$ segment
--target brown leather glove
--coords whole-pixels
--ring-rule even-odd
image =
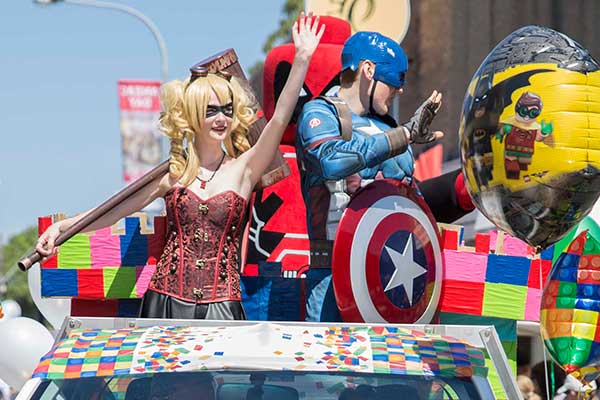
[[[403,125],[410,132],[410,142],[422,144],[432,142],[435,138],[435,133],[430,128],[431,123],[440,107],[440,103],[437,104],[430,100],[426,100],[415,112],[409,121]]]

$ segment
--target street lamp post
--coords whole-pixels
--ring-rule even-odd
[[[162,82],[166,82],[168,79],[168,65],[167,50],[165,42],[160,32],[152,20],[142,13],[134,8],[126,5],[116,3],[92,0],[34,0],[34,3],[42,5],[47,5],[60,2],[70,4],[115,10],[134,16],[144,23],[156,39],[159,49],[161,60],[161,78]]]

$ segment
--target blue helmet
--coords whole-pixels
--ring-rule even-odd
[[[408,61],[405,53],[398,43],[392,39],[376,32],[366,32],[365,31],[355,33],[346,41],[342,50],[342,71],[349,68],[356,71],[361,60],[369,60],[375,64],[374,80],[383,82],[395,88],[399,88],[403,86],[405,82],[405,74],[408,68]]]

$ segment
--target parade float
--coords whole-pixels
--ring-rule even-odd
[[[178,386],[161,375],[176,371],[210,374],[210,392],[218,398],[342,398],[343,391],[364,388],[384,398],[391,391],[430,396],[439,385],[441,398],[491,398],[521,398],[515,383],[516,321],[540,322],[548,352],[564,369],[586,383],[596,378],[600,359],[598,324],[600,275],[600,249],[592,222],[584,219],[598,198],[600,116],[598,64],[582,47],[565,36],[547,28],[526,27],[512,33],[491,52],[468,85],[460,124],[463,170],[469,192],[477,208],[501,230],[478,234],[467,247],[461,226],[437,224],[423,199],[400,183],[378,180],[358,191],[344,211],[333,251],[333,275],[336,299],[346,324],[304,324],[304,291],[310,258],[293,144],[293,128],[281,148],[292,175],[256,193],[242,259],[243,301],[249,320],[264,322],[169,321],[136,319],[140,299],[147,287],[165,242],[165,219],[158,216],[149,229],[144,215],[129,217],[116,226],[84,234],[76,233],[62,244],[60,252],[40,265],[42,298],[71,298],[70,315],[61,326],[53,350],[42,359],[23,395],[38,398],[45,389],[87,396],[100,390],[103,398],[146,398],[157,383]],[[307,97],[325,94],[335,87],[335,62],[350,28],[341,25],[323,44],[314,62],[332,66],[313,71],[306,80]],[[282,46],[268,55],[265,70],[265,113],[267,118],[285,73],[289,50]],[[44,216],[39,222],[41,233],[54,219]]]

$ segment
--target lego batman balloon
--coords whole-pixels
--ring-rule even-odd
[[[539,249],[544,248],[559,240],[588,214],[600,193],[600,66],[580,45],[561,33],[540,26],[527,26],[514,32],[497,45],[483,62],[472,79],[465,97],[461,119],[460,133],[463,170],[469,191],[478,209],[500,228]]]

